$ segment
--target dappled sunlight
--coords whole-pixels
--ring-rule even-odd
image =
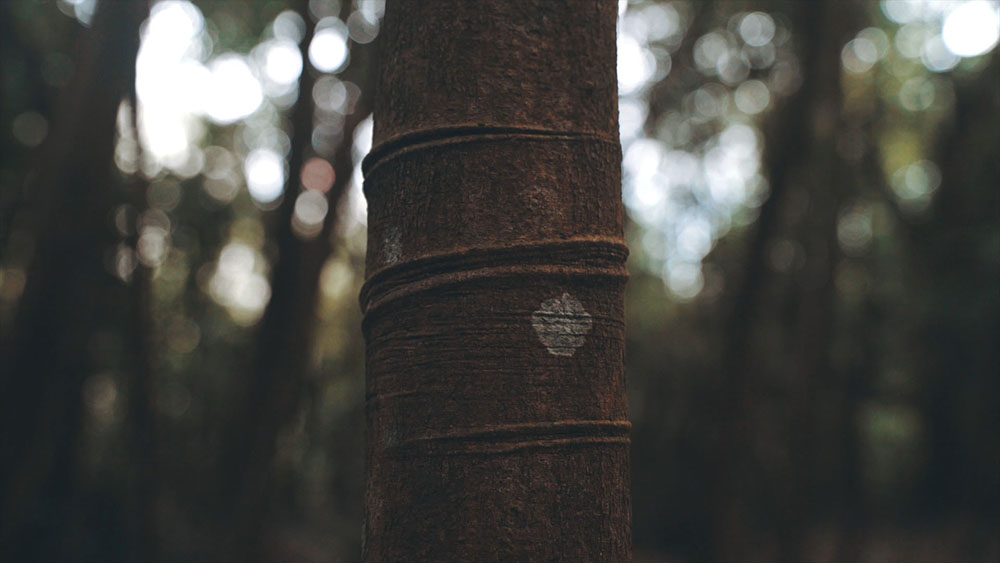
[[[342,21],[334,17],[321,19],[316,25],[316,30],[308,50],[310,61],[315,68],[323,72],[337,72],[347,63],[349,53],[347,45],[348,33],[346,27]]]
[[[207,284],[207,290],[214,300],[225,307],[234,321],[243,325],[252,325],[259,319],[270,296],[270,288],[267,280],[264,276],[263,258],[255,249],[241,242],[231,242],[224,247],[220,253],[213,273]]]
[[[142,42],[136,64],[136,91],[139,101],[139,130],[144,150],[163,165],[180,164],[186,160],[190,145],[199,140],[204,130],[198,117],[202,107],[201,93],[211,72],[202,64],[210,47],[204,37],[204,19],[200,11],[191,3],[183,0],[168,0],[154,5],[142,30]]]
[[[624,198],[632,217],[645,229],[661,230],[656,248],[648,248],[643,238],[640,264],[657,273],[662,267],[665,284],[674,287],[670,280],[694,280],[689,267],[699,267],[702,258],[688,252],[682,260],[673,226],[695,211],[711,218],[710,246],[766,198],[768,180],[761,168],[758,126],[766,120],[770,109],[799,87],[801,72],[781,16],[759,11],[733,14],[725,27],[704,30],[700,37],[690,38],[694,68],[677,69],[671,53],[686,35],[693,6],[685,2],[657,3],[636,2],[629,5],[619,23],[619,54],[620,130],[624,154]],[[884,67],[901,78],[897,85],[886,90],[902,108],[912,112],[930,111],[950,102],[949,85],[933,79],[934,74],[957,70],[964,59],[985,54],[995,47],[1000,33],[1000,2],[981,0],[947,2],[883,0],[880,5],[885,16],[899,28],[872,26],[860,30],[843,45],[839,58],[846,75],[868,76]],[[693,70],[710,80],[686,94],[680,103],[681,112],[667,111],[659,117],[659,123],[647,123],[649,89],[671,81],[674,73]],[[910,169],[911,182],[904,181],[904,169],[886,170],[901,206],[914,214],[926,208],[937,184],[915,180],[919,167]],[[861,159],[866,141],[844,135],[839,142],[842,154]],[[908,59],[916,61],[931,74],[914,72],[913,66],[903,66]],[[683,263],[684,273],[671,278],[670,268]],[[684,300],[693,297],[694,282],[686,284]],[[684,150],[670,157],[670,146],[685,146]],[[690,162],[700,162],[693,174]]]
[[[620,22],[619,57],[620,124],[624,155],[624,199],[631,215],[645,229],[657,232],[659,236],[643,238],[640,264],[660,276],[676,298],[686,301],[697,296],[703,286],[701,262],[743,209],[757,207],[766,193],[766,180],[760,175],[760,153],[756,120],[766,115],[775,98],[787,95],[797,86],[797,63],[787,45],[788,33],[771,15],[760,11],[733,15],[727,29],[710,30],[692,41],[694,68],[677,69],[670,56],[685,37],[694,6],[680,1],[665,5],[653,4],[631,7]],[[671,72],[693,72],[720,82],[708,82],[683,97],[680,112],[666,112],[648,136],[644,135],[649,88],[660,81],[671,81]]]
[[[266,78],[277,85],[287,87],[295,84],[302,71],[303,63],[297,43],[289,39],[276,39],[263,44],[264,58],[263,68]]]
[[[302,239],[310,240],[320,234],[328,211],[328,203],[326,197],[320,192],[312,190],[306,190],[299,194],[296,200],[293,213],[292,226],[293,232]]]
[[[934,72],[944,72],[955,68],[963,58],[980,56],[992,50],[1000,37],[1000,4],[994,0],[970,0],[947,2],[935,2],[928,0],[883,0],[881,4],[884,14],[891,20],[901,26],[896,34],[895,46],[904,57],[919,58],[926,68]]]
[[[655,73],[657,63],[655,57],[636,40],[628,35],[624,34],[618,38],[618,64],[619,92],[623,95],[631,94],[644,85]]]
[[[275,151],[270,149],[255,149],[246,157],[244,168],[247,185],[251,195],[256,202],[266,205],[275,202],[283,193],[286,172],[284,158]]]
[[[972,57],[981,55],[991,50],[1000,38],[1000,3],[983,0],[974,0],[956,6],[945,18],[942,33],[942,39],[946,48],[957,56],[964,57]]]
[[[906,210],[912,213],[917,213],[923,211],[929,206],[931,198],[941,183],[942,179],[939,169],[931,160],[919,160],[897,170],[891,176],[891,187],[901,206]]]
[[[234,54],[226,53],[212,59],[208,65],[209,73],[202,86],[204,90],[202,95],[203,103],[201,110],[210,119],[219,124],[230,124],[248,116],[258,109],[263,101],[263,94],[260,83],[250,65],[244,57]]]

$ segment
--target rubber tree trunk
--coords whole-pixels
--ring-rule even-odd
[[[364,560],[369,561],[630,561],[629,429],[623,368],[625,259],[615,65],[617,1],[519,0],[504,2],[426,2],[399,0],[387,4],[381,39],[383,56],[375,102],[374,148],[364,162],[369,213],[367,279],[361,295],[366,340],[368,444]]]

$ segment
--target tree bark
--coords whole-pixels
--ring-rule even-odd
[[[366,340],[368,443],[364,560],[369,561],[514,560],[627,561],[631,558],[628,424],[623,366],[625,258],[615,66],[615,1],[528,0],[480,3],[399,1],[388,4],[382,31],[383,58],[375,102],[374,148],[365,161],[369,222],[367,279],[361,295]]]

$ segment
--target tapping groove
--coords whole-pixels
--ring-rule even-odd
[[[528,244],[486,248],[463,249],[430,255],[390,265],[374,273],[363,285],[359,298],[363,313],[367,314],[390,300],[435,288],[487,277],[495,278],[530,275],[575,277],[582,276],[628,278],[624,263],[628,255],[628,248],[619,239],[600,237],[582,237],[576,239],[539,241]]]
[[[397,136],[376,145],[362,161],[362,170],[367,178],[378,165],[402,155],[439,146],[501,140],[522,139],[572,141],[591,141],[618,146],[618,139],[598,132],[561,130],[493,124],[470,124],[411,131]]]
[[[495,425],[407,438],[386,447],[398,456],[419,448],[425,455],[455,455],[471,453],[484,454],[498,454],[527,449],[600,444],[629,444],[631,423],[627,421],[597,420],[568,420],[550,422]]]

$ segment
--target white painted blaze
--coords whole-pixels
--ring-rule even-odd
[[[540,308],[532,314],[532,324],[541,342],[551,354],[558,356],[573,356],[576,350],[584,344],[586,335],[591,331],[592,323],[591,315],[587,313],[580,301],[569,293],[564,293],[559,297],[553,298],[542,302]]]
[[[396,228],[391,228],[387,234],[382,246],[380,258],[381,263],[386,266],[392,265],[400,261],[402,250],[402,243],[400,230]]]

